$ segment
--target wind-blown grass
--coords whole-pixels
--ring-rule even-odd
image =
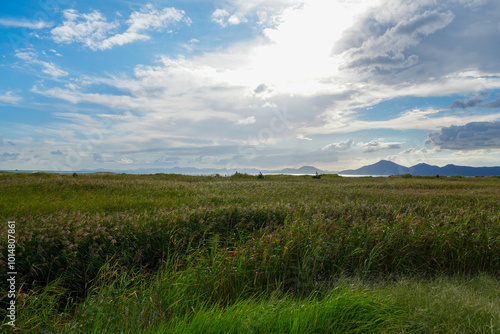
[[[145,277],[142,273],[122,271],[119,266],[107,263],[100,272],[98,277],[89,288],[89,293],[83,302],[77,305],[68,300],[68,291],[61,288],[60,282],[54,282],[40,291],[23,296],[23,303],[19,310],[18,327],[31,332],[92,333],[324,333],[495,333],[500,330],[500,282],[492,277],[481,275],[477,277],[441,277],[430,280],[403,278],[391,281],[365,281],[359,278],[339,277],[333,287],[327,290],[315,292],[304,298],[278,292],[269,295],[260,294],[245,298],[241,296],[231,303],[207,302],[205,288],[197,284],[204,278],[196,275],[196,271],[173,272],[167,265],[153,277]]]
[[[308,328],[315,328],[307,316],[317,306],[330,313],[328,303],[340,298],[338,286],[340,277],[360,277],[364,282],[382,280],[397,281],[409,277],[427,282],[434,277],[472,277],[483,274],[493,279],[500,276],[500,190],[498,178],[342,178],[325,175],[319,180],[308,177],[267,176],[262,179],[246,175],[227,177],[195,177],[176,175],[92,175],[10,174],[0,173],[0,218],[17,222],[17,267],[20,292],[26,296],[19,321],[25,330],[32,328],[64,328],[76,331],[114,332],[113,326],[129,326],[131,332],[139,328],[132,316],[114,320],[104,327],[108,318],[92,321],[99,314],[110,314],[112,305],[119,315],[138,311],[143,332],[153,323],[159,332],[177,326],[174,332],[192,330],[205,319],[228,319],[234,310],[239,325],[247,322],[253,326],[249,332],[269,332],[273,317],[278,317],[282,331],[307,330],[284,316],[298,305],[309,305],[303,310]],[[366,305],[376,305],[375,318],[390,309],[390,316],[381,323],[387,332],[396,323],[402,328],[434,331],[432,316],[421,318],[414,313],[414,323],[397,322],[402,305],[383,308],[375,295],[370,295]],[[274,311],[265,311],[261,322],[249,321],[262,315],[244,311],[250,306],[264,311],[273,305],[281,305]],[[1,286],[5,285],[5,262],[0,262]],[[364,305],[358,291],[342,289]],[[47,310],[35,318],[34,310],[47,305]],[[0,253],[5,254],[6,243],[1,242]],[[493,307],[479,323],[483,326]],[[7,224],[2,224],[0,231],[5,235]],[[368,321],[377,328],[378,322],[373,319]],[[156,285],[164,290],[151,290]]]

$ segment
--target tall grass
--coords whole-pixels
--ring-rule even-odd
[[[17,269],[23,305],[19,322],[24,330],[39,328],[87,332],[114,332],[123,326],[130,331],[211,331],[208,319],[225,323],[223,332],[232,331],[229,326],[236,322],[240,332],[269,332],[273,326],[284,332],[313,332],[318,328],[338,328],[325,314],[344,316],[333,305],[342,305],[341,310],[352,308],[353,323],[362,324],[366,312],[370,327],[349,327],[355,332],[388,332],[396,322],[399,329],[411,330],[417,328],[433,331],[438,327],[423,326],[416,314],[413,323],[399,322],[402,305],[380,300],[376,295],[366,296],[366,291],[338,288],[340,277],[360,277],[365,282],[383,279],[397,281],[407,277],[429,280],[434,277],[453,276],[467,277],[485,273],[489,277],[500,277],[500,208],[498,204],[500,178],[417,178],[355,179],[324,176],[319,180],[303,177],[267,176],[263,179],[241,174],[230,177],[195,177],[176,175],[72,175],[33,174],[21,175],[0,173],[0,219],[17,221]],[[0,287],[5,285],[5,261],[0,261]],[[285,315],[300,312],[304,325]],[[1,241],[0,252],[5,255],[6,242]],[[37,318],[33,314],[44,305],[45,309]],[[7,223],[0,226],[1,235],[5,235]],[[122,318],[110,317],[114,309]],[[422,321],[428,324],[434,322],[430,316]],[[212,332],[223,331],[215,324]],[[348,298],[353,304],[343,304]]]
[[[101,270],[97,278],[89,288],[89,295],[77,306],[68,299],[68,291],[61,288],[59,282],[54,282],[40,291],[27,293],[19,310],[18,328],[32,332],[90,333],[333,333],[497,333],[500,329],[500,282],[491,276],[465,277],[440,277],[429,280],[402,277],[396,280],[366,281],[359,277],[339,277],[331,288],[301,297],[278,292],[269,295],[264,293],[245,296],[243,292],[232,303],[227,303],[207,300],[208,291],[199,283],[210,278],[199,276],[195,269],[176,273],[168,263],[154,276],[146,277],[143,273],[123,271],[118,265],[108,262]]]
[[[87,298],[76,308],[71,308],[57,282],[52,283],[41,292],[24,297],[29,302],[20,309],[19,328],[32,331],[53,331],[91,333],[116,333],[120,332],[147,333],[305,333],[331,332],[354,333],[375,333],[401,327],[402,312],[395,302],[383,297],[371,295],[345,286],[339,286],[321,295],[313,294],[306,298],[297,298],[275,295],[267,296],[257,295],[244,299],[240,298],[229,304],[219,302],[211,303],[204,300],[204,291],[202,287],[196,287],[189,274],[173,275],[166,267],[152,279],[146,279],[139,273],[120,272],[119,267],[107,263],[100,272],[98,278],[91,287]],[[60,308],[64,301],[66,308]]]

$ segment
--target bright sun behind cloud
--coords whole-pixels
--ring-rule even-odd
[[[325,86],[321,81],[322,78],[330,77],[338,73],[338,68],[341,63],[341,58],[332,56],[332,50],[336,41],[340,39],[342,32],[352,25],[357,16],[366,11],[366,1],[350,2],[339,2],[320,0],[315,0],[286,9],[280,17],[280,23],[277,27],[268,28],[263,31],[264,36],[269,39],[270,43],[255,47],[251,56],[251,62],[248,81],[254,83],[261,81],[273,86],[281,93],[310,94],[316,93],[320,90],[331,90],[331,83]]]

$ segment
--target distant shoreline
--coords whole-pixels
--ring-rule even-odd
[[[122,170],[100,169],[85,169],[69,171],[27,170],[1,170],[5,172],[32,173],[57,173],[66,174],[71,173],[84,174],[107,173],[139,175],[158,174],[204,175],[205,176],[213,175],[228,176],[238,173],[250,175],[257,175],[261,173],[265,175],[314,175],[318,174],[325,175],[330,175],[335,174],[344,177],[383,177],[401,175],[426,176],[461,176],[465,177],[484,176],[500,176],[500,166],[494,167],[481,167],[461,166],[450,164],[441,167],[439,166],[422,163],[409,167],[403,166],[387,160],[382,160],[374,164],[361,167],[357,169],[337,171],[322,170],[313,166],[303,166],[299,168],[285,168],[277,170],[269,170],[254,168],[246,168],[242,167],[237,169],[213,168],[181,167],[177,166],[173,167],[146,168],[142,168]]]

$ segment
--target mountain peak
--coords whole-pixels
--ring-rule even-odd
[[[315,174],[316,172],[320,173],[324,173],[325,171],[322,170],[313,166],[303,166],[299,168],[286,168],[276,172],[280,173],[293,174]]]
[[[471,176],[485,176],[500,175],[500,167],[474,167],[458,166],[451,164],[449,164],[443,167],[436,166],[423,163],[420,163],[411,167],[405,167],[387,160],[381,160],[374,164],[365,166],[355,170],[348,170],[340,172],[339,174],[352,175],[397,175],[409,173],[413,175],[435,175],[437,174],[450,176],[454,175]]]
[[[340,172],[341,174],[352,175],[393,175],[409,173],[409,169],[406,167],[397,164],[391,161],[385,160],[380,160],[380,161],[371,165],[365,166],[360,168],[356,170],[348,170]]]
[[[391,161],[387,160],[380,160],[380,161],[376,163],[371,165],[372,166],[378,165],[376,166],[382,165],[397,166],[401,166]]]

